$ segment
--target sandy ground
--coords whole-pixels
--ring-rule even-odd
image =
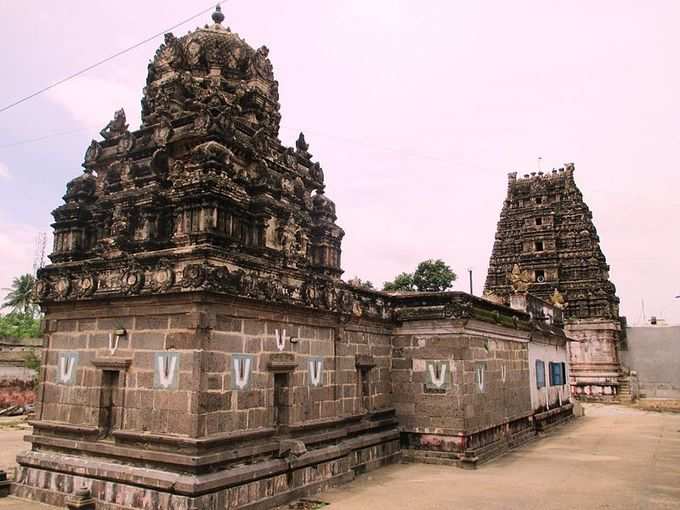
[[[19,452],[30,449],[30,444],[23,440],[23,437],[31,433],[31,428],[26,422],[26,417],[14,417],[8,418],[0,417],[0,469],[4,470],[9,473],[12,472],[16,463],[16,456]]]
[[[579,510],[583,509],[614,510],[680,509],[680,414],[645,411],[629,407],[596,405],[586,405],[586,416],[558,429],[542,439],[512,452],[474,471],[467,471],[453,467],[415,464],[389,466],[360,477],[352,483],[313,497],[330,503],[327,510],[464,510],[468,509],[501,510]],[[27,448],[21,438],[27,431],[4,428],[0,423],[0,464],[7,467],[17,452]],[[10,498],[0,499],[0,510],[38,510],[52,508]]]
[[[478,509],[491,510],[634,509],[680,509],[680,414],[643,411],[622,406],[586,405],[586,416],[557,430],[541,440],[516,450],[472,472],[449,467],[412,464],[391,466],[360,478],[351,484],[320,495],[319,499],[329,502],[328,510],[388,509],[393,510],[447,510]]]

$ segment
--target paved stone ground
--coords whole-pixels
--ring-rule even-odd
[[[649,412],[620,406],[586,405],[586,416],[555,431],[547,437],[510,453],[501,458],[474,471],[466,471],[449,467],[412,464],[391,466],[360,478],[351,484],[320,495],[319,499],[329,502],[328,510],[373,510],[377,509],[404,510],[514,509],[531,510],[602,509],[615,510],[680,509],[680,414]]]
[[[680,414],[651,412],[620,406],[585,405],[587,416],[558,429],[543,439],[516,450],[473,472],[450,467],[414,464],[390,466],[361,477],[352,483],[322,494],[314,498],[329,502],[328,510],[498,510],[574,510],[578,509],[621,510],[680,509]],[[0,430],[0,463],[4,464],[26,445],[20,439],[26,431]],[[11,498],[0,499],[0,510],[46,510],[53,508],[29,503]]]

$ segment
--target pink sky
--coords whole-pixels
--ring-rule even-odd
[[[680,213],[680,98],[680,68],[678,64],[680,1],[460,1],[292,1],[234,0],[224,4],[225,22],[254,46],[267,44],[280,86],[282,110],[282,141],[292,145],[299,131],[304,131],[312,152],[325,169],[329,196],[336,201],[340,224],[347,232],[342,260],[347,279],[355,275],[380,283],[428,258],[444,258],[461,277],[455,288],[467,289],[466,267],[474,269],[476,293],[481,292],[509,171],[535,172],[539,155],[545,171],[575,161],[577,182],[590,206],[625,314],[632,323],[640,320],[642,298],[648,315],[656,314],[680,323],[680,278],[678,220]],[[135,128],[139,121],[139,102],[149,60],[161,38],[0,115],[0,287],[6,287],[13,275],[32,268],[35,234],[49,230],[50,211],[59,204],[67,181],[78,174],[85,148],[121,105]],[[207,2],[166,1],[63,1],[57,2],[4,2],[0,10],[0,63],[5,79],[0,82],[0,103],[5,104],[145,38],[211,5]],[[174,31],[177,36],[210,20],[208,15]],[[63,132],[39,142],[11,146],[17,142]]]

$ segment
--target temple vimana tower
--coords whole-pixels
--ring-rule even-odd
[[[570,163],[561,168],[548,173],[536,172],[518,178],[516,172],[508,174],[507,196],[502,207],[485,286],[485,297],[504,303],[512,292],[528,292],[563,308],[565,315],[565,330],[572,341],[569,342],[572,392],[577,395],[607,398],[616,394],[620,369],[617,351],[621,328],[621,320],[615,286],[609,279],[609,267],[600,246],[591,211],[585,203],[574,179],[574,165]]]

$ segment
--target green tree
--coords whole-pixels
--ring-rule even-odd
[[[24,366],[29,369],[35,370],[37,373],[40,369],[41,365],[41,359],[33,348],[27,351]]]
[[[30,274],[25,274],[13,279],[11,288],[3,290],[9,291],[6,295],[5,300],[1,307],[9,307],[15,313],[35,316],[36,310],[32,295],[35,282],[34,276]]]
[[[444,261],[440,259],[435,260],[430,259],[420,263],[413,275],[413,283],[419,292],[424,292],[429,291],[434,292],[443,291],[450,288],[457,277],[456,275]]]
[[[414,273],[402,273],[396,276],[394,280],[390,282],[385,282],[382,290],[390,292],[407,292],[411,291],[426,292],[435,292],[448,290],[456,279],[456,275],[446,263],[440,259],[435,260],[430,259],[420,263],[417,267]]]
[[[415,290],[413,279],[413,275],[409,273],[404,272],[396,276],[392,282],[385,282],[383,288],[384,291],[391,292],[406,292]]]
[[[13,312],[0,317],[0,337],[34,338],[40,336],[40,321],[30,314],[17,313]]]

